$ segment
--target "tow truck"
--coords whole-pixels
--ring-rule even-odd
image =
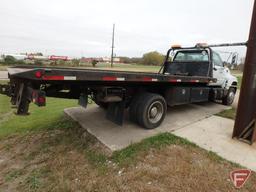
[[[191,103],[206,102],[211,101],[216,102],[220,101],[225,105],[231,105],[234,99],[237,89],[237,80],[224,65],[220,56],[217,52],[213,51],[212,47],[232,46],[243,46],[247,43],[242,43],[210,45],[200,43],[193,47],[182,47],[178,45],[172,46],[167,52],[164,63],[158,73],[133,72],[121,71],[72,68],[28,66],[17,66],[8,68],[8,77],[10,81],[8,85],[0,85],[0,92],[11,97],[11,104],[18,109],[16,115],[21,115],[28,114],[29,108],[29,104],[32,102],[41,107],[46,105],[46,97],[54,97],[61,98],[78,99],[78,103],[86,109],[89,100],[93,100],[98,105],[106,110],[106,118],[119,125],[123,124],[125,110],[129,112],[130,120],[147,129],[153,129],[159,126],[163,121],[166,115],[167,107]]]

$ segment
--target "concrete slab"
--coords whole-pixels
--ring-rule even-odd
[[[185,127],[185,128],[174,131],[173,134],[187,139],[195,143],[199,146],[207,150],[210,150],[216,153],[222,157],[226,159],[239,164],[252,170],[256,171],[256,144],[252,146],[237,140],[231,138],[234,124],[234,121],[232,120],[216,116],[213,116],[208,118]]]
[[[161,132],[171,132],[185,127],[209,117],[229,107],[213,103],[204,103],[199,105],[193,104],[173,107],[168,109],[167,115],[164,121],[161,126],[156,129],[152,130],[146,130],[131,122],[129,120],[128,114],[125,115],[125,121],[123,126],[119,126],[105,119],[105,111],[102,109],[94,105],[84,109],[80,107],[70,108],[63,111],[76,121],[84,128],[110,149],[111,151],[119,150],[126,147],[132,143],[138,142],[145,138],[155,135]]]

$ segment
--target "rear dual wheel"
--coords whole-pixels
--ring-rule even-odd
[[[135,96],[131,104],[130,109],[130,116],[132,121],[136,122],[143,127],[147,129],[153,129],[157,127],[162,123],[164,119],[166,114],[167,106],[165,100],[161,95],[150,93],[144,93],[137,96]]]

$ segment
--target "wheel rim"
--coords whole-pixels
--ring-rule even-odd
[[[148,109],[148,120],[152,123],[156,123],[160,121],[162,117],[164,112],[164,108],[163,104],[159,101],[156,101],[152,103]]]
[[[229,91],[228,98],[228,103],[230,103],[230,105],[233,101],[235,97],[235,94],[232,90],[230,93]]]

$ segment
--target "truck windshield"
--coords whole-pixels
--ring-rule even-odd
[[[207,51],[203,51],[205,50],[201,51],[195,51],[197,52],[193,51],[194,52],[190,51],[181,51],[177,52],[174,58],[174,61],[179,62],[185,62],[183,61],[190,62],[207,62],[209,61],[209,57]]]

